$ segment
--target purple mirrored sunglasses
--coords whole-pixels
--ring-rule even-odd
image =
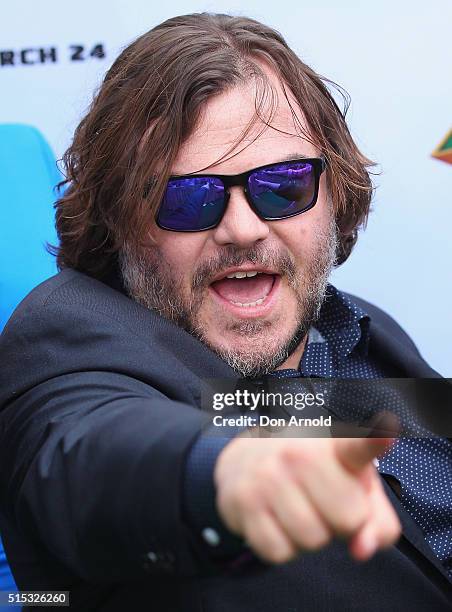
[[[233,186],[242,186],[247,200],[252,209],[262,220],[276,220],[288,218],[305,212],[313,207],[317,200],[320,177],[326,166],[325,159],[321,158],[295,159],[261,166],[237,175],[194,174],[174,176],[170,177],[164,196],[156,217],[156,223],[160,228],[173,231],[190,232],[206,230],[216,227],[222,219],[230,197],[229,188]]]

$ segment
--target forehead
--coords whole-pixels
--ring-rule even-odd
[[[203,108],[198,122],[192,134],[180,149],[174,164],[171,170],[172,174],[183,174],[205,170],[211,172],[230,174],[240,173],[250,168],[297,156],[317,157],[320,151],[305,138],[294,120],[293,112],[305,132],[309,134],[303,112],[291,92],[286,87],[286,94],[290,101],[290,105],[276,75],[267,66],[262,66],[271,87],[265,86],[261,115],[249,129],[250,122],[256,117],[256,103],[262,95],[262,88],[252,79],[210,99]],[[219,162],[225,155],[226,159]]]

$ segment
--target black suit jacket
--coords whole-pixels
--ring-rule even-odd
[[[200,410],[200,382],[203,377],[236,378],[232,369],[192,336],[107,285],[72,270],[66,270],[37,287],[17,309],[0,338],[0,528],[14,577],[22,590],[70,590],[73,610],[142,610],[186,612],[314,611],[447,610],[450,604],[450,581],[416,525],[387,486],[387,491],[402,520],[404,533],[398,545],[362,565],[350,559],[345,544],[338,542],[317,553],[306,554],[283,566],[268,566],[255,559],[235,569],[220,569],[209,563],[206,551],[185,523],[180,509],[185,458],[206,417]],[[400,369],[401,376],[438,377],[421,358],[410,339],[389,316],[369,304],[358,300],[372,316],[370,353]]]

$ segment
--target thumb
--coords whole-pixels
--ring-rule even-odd
[[[352,472],[360,472],[376,457],[386,452],[394,443],[395,438],[338,438],[336,441],[336,454],[340,462],[347,469]]]

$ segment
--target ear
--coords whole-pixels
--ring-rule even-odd
[[[358,232],[355,228],[351,233],[344,234],[340,233],[339,238],[338,245],[336,253],[336,267],[340,266],[347,260],[357,241],[358,236]]]

